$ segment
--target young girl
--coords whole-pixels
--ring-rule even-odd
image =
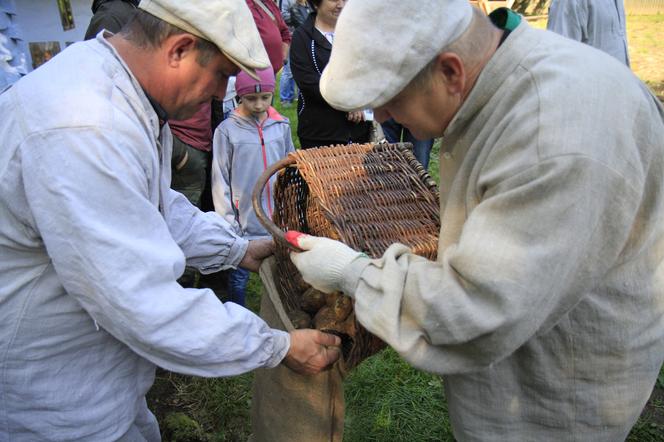
[[[251,197],[254,185],[258,178],[268,166],[284,157],[294,149],[288,119],[279,114],[271,105],[275,86],[275,80],[272,68],[257,72],[260,79],[256,81],[244,72],[238,73],[235,85],[239,103],[238,107],[216,128],[213,139],[212,189],[215,210],[236,228],[237,233],[249,240],[270,236],[258,221],[252,207]],[[245,305],[245,291],[249,277],[249,271],[239,268],[232,271],[229,278],[229,300],[240,305]],[[263,193],[263,209],[271,217],[273,206],[272,191],[273,179],[271,179]]]

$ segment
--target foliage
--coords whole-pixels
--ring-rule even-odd
[[[386,349],[365,361],[353,371],[345,381],[346,418],[344,440],[349,442],[382,441],[453,441],[453,437],[447,416],[446,406],[443,397],[442,383],[440,377],[424,373],[413,368],[404,361],[392,349]]]
[[[199,424],[184,413],[177,412],[168,415],[164,420],[164,424],[162,429],[165,439],[175,442],[196,442],[204,439],[205,436]]]

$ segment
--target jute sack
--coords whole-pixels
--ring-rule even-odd
[[[336,363],[333,368],[317,375],[309,376],[299,375],[282,364],[273,369],[256,369],[253,385],[252,412],[252,434],[249,440],[253,442],[319,442],[328,441],[341,442],[343,436],[344,404],[342,375]],[[284,308],[274,281],[276,260],[272,257],[264,261],[260,269],[260,274],[263,284],[260,315],[271,327],[291,332],[294,328]]]

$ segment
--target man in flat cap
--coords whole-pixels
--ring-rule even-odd
[[[269,328],[259,317],[232,303],[221,304],[211,290],[185,289],[176,283],[187,262],[206,273],[237,265],[256,270],[261,259],[271,252],[271,242],[248,242],[233,234],[229,225],[216,214],[199,212],[184,196],[169,189],[171,141],[167,118],[187,118],[204,102],[224,95],[227,78],[241,69],[255,76],[255,69],[270,66],[246,3],[238,0],[143,0],[132,22],[117,35],[101,34],[94,40],[75,44],[0,94],[2,148],[0,160],[0,440],[125,441],[160,440],[157,422],[146,406],[145,395],[154,380],[155,364],[175,372],[203,376],[228,376],[283,363],[302,373],[316,373],[338,358],[339,338],[310,329],[289,333]]]
[[[306,281],[324,291],[342,291],[354,299],[356,318],[417,368],[442,375],[454,434],[458,440],[497,441],[624,440],[649,397],[664,358],[664,110],[650,91],[621,62],[598,50],[547,31],[533,29],[517,15],[503,8],[488,18],[471,8],[467,1],[351,0],[339,17],[331,59],[321,78],[321,93],[332,106],[348,111],[371,107],[379,120],[393,117],[420,138],[442,137],[440,165],[441,227],[437,262],[415,256],[403,245],[393,244],[380,259],[372,260],[336,241],[304,235],[295,240],[305,251],[291,256]]]

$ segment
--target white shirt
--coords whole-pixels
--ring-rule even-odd
[[[159,438],[156,422],[146,407],[144,396],[153,382],[156,364],[171,371],[200,376],[229,376],[279,364],[290,346],[288,334],[270,328],[252,312],[231,303],[221,304],[211,290],[185,289],[176,283],[186,263],[207,272],[239,264],[248,243],[231,232],[228,223],[214,213],[202,213],[169,187],[172,138],[166,125],[160,133],[158,118],[135,78],[100,33],[97,39],[74,44],[0,95],[2,149],[0,153],[0,384],[0,441],[31,441],[39,439],[113,441]]]

